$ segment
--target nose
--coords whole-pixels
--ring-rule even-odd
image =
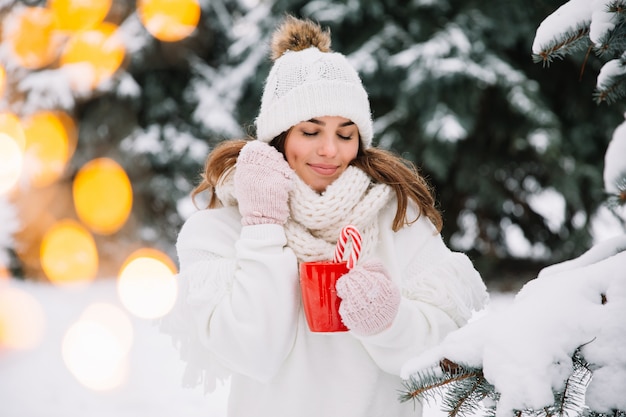
[[[330,134],[325,134],[320,137],[320,141],[318,149],[318,154],[323,156],[332,157],[336,155],[337,151],[337,145],[334,137]]]

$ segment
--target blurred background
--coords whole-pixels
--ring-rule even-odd
[[[606,208],[602,179],[603,156],[614,129],[623,121],[623,104],[598,104],[591,98],[602,59],[583,52],[545,66],[532,62],[531,47],[538,24],[562,4],[561,0],[464,1],[446,0],[299,1],[295,0],[77,0],[17,1],[0,1],[0,136],[2,163],[0,182],[0,242],[0,275],[29,280],[60,282],[118,276],[140,250],[147,250],[171,270],[176,271],[175,239],[183,221],[196,209],[188,194],[198,182],[207,154],[219,140],[252,136],[264,80],[269,70],[268,39],[285,12],[313,19],[331,29],[334,49],[346,55],[361,74],[372,103],[377,146],[394,150],[415,162],[432,185],[444,217],[444,237],[451,247],[469,254],[491,288],[512,289],[533,278],[542,266],[577,256],[606,235],[623,232],[623,223]]]

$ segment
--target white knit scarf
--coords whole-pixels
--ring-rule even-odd
[[[321,194],[313,190],[296,175],[294,177],[295,187],[290,193],[290,216],[285,225],[285,229],[288,245],[295,253],[299,261],[303,262],[325,260],[332,260],[341,229],[348,224],[354,225],[360,232],[362,239],[361,259],[368,259],[376,247],[378,235],[378,215],[381,210],[392,198],[392,188],[385,184],[375,184],[368,175],[357,167],[351,166]],[[233,179],[234,168],[225,175],[216,190],[216,195],[224,205],[228,206],[237,204],[234,192]],[[350,253],[347,247],[346,254]]]

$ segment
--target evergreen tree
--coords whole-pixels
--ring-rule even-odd
[[[57,59],[40,67],[26,68],[20,63],[7,36],[2,44],[2,66],[6,69],[7,83],[1,108],[23,118],[42,110],[61,110],[72,116],[78,127],[76,152],[59,180],[43,189],[22,184],[16,203],[19,207],[38,205],[41,211],[21,221],[25,228],[17,236],[21,261],[26,264],[26,274],[34,278],[42,276],[37,252],[42,235],[55,219],[77,216],[70,202],[51,209],[41,198],[42,191],[56,199],[67,198],[67,191],[80,168],[93,158],[107,156],[121,164],[133,185],[134,202],[132,215],[122,229],[109,236],[94,235],[98,244],[103,275],[114,273],[132,249],[146,245],[162,249],[175,259],[174,243],[185,216],[192,210],[189,194],[198,181],[207,154],[212,146],[223,138],[243,137],[246,133],[239,120],[239,102],[245,102],[250,79],[254,79],[257,69],[266,59],[265,48],[259,41],[259,31],[269,10],[263,4],[253,9],[243,1],[202,2],[202,14],[195,31],[189,37],[173,42],[162,41],[150,34],[140,21],[136,3],[119,0],[113,2],[105,21],[117,24],[126,49],[124,65],[108,80],[91,89],[76,91],[67,81],[68,74]],[[15,25],[15,16],[29,7],[47,8],[47,1],[25,3],[13,1],[4,3],[1,9],[4,28]],[[32,221],[46,211],[52,211],[54,218],[43,224]],[[52,52],[58,56],[63,45]]]
[[[537,22],[558,6],[559,1],[509,2],[505,5],[498,1],[468,2],[454,1],[420,2],[379,1],[367,2],[318,0],[314,2],[282,0],[277,2],[274,11],[288,9],[319,21],[331,27],[336,48],[348,54],[362,75],[371,99],[379,145],[397,151],[417,163],[434,186],[444,217],[444,238],[455,248],[469,252],[487,280],[511,275],[521,278],[534,276],[540,266],[580,254],[592,243],[589,227],[594,214],[603,201],[601,173],[598,169],[610,133],[621,116],[618,111],[598,108],[591,99],[581,100],[586,91],[592,92],[594,78],[589,70],[579,80],[577,72],[583,60],[573,56],[561,63],[570,77],[542,70],[529,60],[531,37]],[[519,239],[527,247],[519,252]],[[556,221],[550,211],[558,213]],[[551,197],[555,203],[545,203]]]
[[[623,338],[626,328],[622,318],[626,310],[626,301],[622,295],[626,284],[622,268],[626,260],[626,234],[600,243],[578,258],[545,268],[538,277],[525,285],[509,306],[497,312],[490,312],[447,336],[442,343],[408,361],[404,366],[405,390],[400,399],[404,401],[441,400],[441,409],[452,416],[496,415],[543,416],[563,415],[605,417],[626,415],[626,401],[623,395],[626,385],[626,367],[623,360]]]
[[[626,369],[622,360],[614,361],[615,357],[623,357],[623,337],[626,332],[622,317],[626,309],[622,293],[626,283],[623,272],[626,238],[625,234],[608,241],[599,243],[577,259],[549,267],[520,291],[509,314],[500,324],[517,328],[519,339],[512,342],[518,345],[515,350],[488,334],[506,333],[502,327],[493,326],[495,318],[491,315],[461,329],[426,359],[417,358],[408,374],[403,401],[441,397],[445,411],[452,415],[494,415],[498,412],[513,412],[519,416],[583,415],[597,417],[626,416],[626,408],[623,393],[626,389]],[[608,51],[619,57],[605,64],[600,71],[595,96],[601,101],[614,101],[623,97],[619,85],[623,82],[621,57],[626,47],[622,42],[623,5],[618,1],[588,3],[572,0],[545,19],[538,29],[533,48],[535,61],[547,63],[581,49],[595,50],[600,55]],[[622,222],[626,224],[626,122],[615,130],[605,156],[604,183],[608,205]],[[533,389],[507,384],[503,375],[505,366],[494,366],[494,360],[486,355],[500,355],[521,368],[537,369],[531,353],[521,357],[511,357],[511,352],[541,352],[551,363],[541,363],[540,368],[547,368],[544,375],[524,375],[519,378],[526,387],[536,387],[546,383],[552,384],[552,402],[545,401],[534,407],[522,407],[525,401],[536,402],[537,395],[528,394]],[[582,311],[589,300],[601,307],[604,320],[576,318],[568,305]],[[443,353],[450,349],[450,344],[470,346],[468,350],[451,360]],[[508,319],[529,323],[529,327],[540,328],[534,334]],[[531,309],[538,309],[541,323],[533,322]],[[580,342],[579,333],[590,340],[576,346]],[[574,352],[563,362],[563,352]],[[570,320],[575,321],[575,326],[568,325]],[[439,362],[432,366],[434,358]],[[519,406],[511,410],[512,404]]]
[[[605,59],[597,75],[595,90],[593,94],[598,103],[615,103],[626,97],[626,45],[623,41],[626,30],[626,2],[619,0],[600,1],[589,4],[572,0],[561,6],[559,10],[543,21],[538,30],[533,47],[533,59],[546,65],[582,50],[586,50],[588,55],[592,52],[599,57]],[[605,166],[605,189],[609,196],[610,208],[617,209],[626,203],[626,168],[620,166],[622,170],[612,167],[607,171]],[[614,137],[615,147],[618,141],[624,141],[619,137]],[[606,160],[607,165],[612,161]],[[622,158],[616,158],[617,162]]]
[[[135,196],[133,214],[124,228],[112,236],[95,236],[103,254],[115,255],[142,244],[160,247],[174,257],[173,245],[180,225],[193,209],[188,195],[198,180],[207,153],[219,140],[252,134],[264,81],[270,66],[266,47],[273,28],[285,12],[311,18],[331,28],[334,48],[346,54],[362,75],[372,103],[377,143],[414,160],[432,183],[444,215],[444,238],[456,249],[468,251],[487,280],[511,276],[522,278],[533,276],[540,266],[578,254],[591,244],[589,225],[604,196],[598,171],[609,133],[621,115],[579,98],[592,89],[597,61],[588,61],[583,76],[564,77],[528,62],[529,36],[541,18],[557,7],[557,0],[499,2],[421,1],[286,0],[264,1],[243,0],[201,1],[202,13],[195,33],[177,42],[158,41],[140,24],[135,2],[115,0],[106,20],[119,25],[127,48],[124,66],[108,81],[89,91],[71,92],[55,61],[37,70],[21,68],[2,42],[0,61],[7,70],[7,86],[1,107],[25,116],[41,108],[61,109],[72,115],[78,127],[78,147],[59,183],[68,186],[81,166],[94,157],[109,156],[123,165],[132,183]],[[24,251],[35,254],[40,233],[20,233],[16,238],[27,275],[37,275],[37,256],[24,256]],[[24,2],[6,0],[0,8],[6,28],[11,11],[28,6],[46,6],[46,0]],[[51,190],[31,190],[29,200],[17,208],[24,215],[23,205],[48,207]],[[560,63],[568,73],[576,74],[584,59],[572,56]],[[551,196],[558,204],[559,216],[554,222],[541,200]],[[73,208],[68,204],[53,206],[55,217],[73,216]],[[520,252],[512,241],[517,237],[527,246]],[[56,201],[66,197],[66,191],[55,194]],[[22,218],[25,224],[33,223],[33,218]]]

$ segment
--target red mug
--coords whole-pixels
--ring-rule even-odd
[[[343,323],[339,314],[339,307],[341,300],[337,295],[335,286],[338,279],[343,275],[348,272],[347,262],[343,262],[322,261],[320,262],[304,262],[300,264],[300,283],[304,310],[309,328],[312,332],[341,332],[349,330]]]

